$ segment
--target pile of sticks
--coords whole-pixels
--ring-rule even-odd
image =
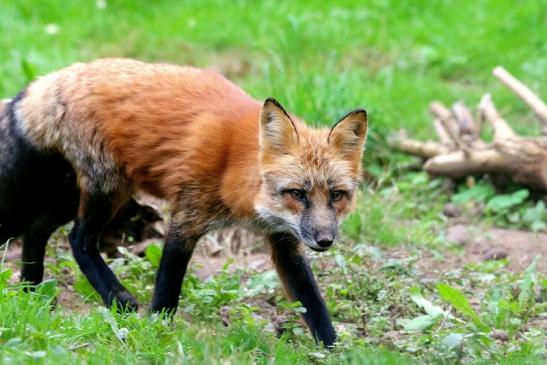
[[[520,137],[503,118],[497,110],[489,93],[483,96],[478,106],[478,114],[475,119],[469,109],[461,102],[457,102],[450,109],[439,102],[431,102],[430,111],[434,117],[433,126],[439,141],[420,141],[408,138],[405,132],[401,131],[390,139],[391,146],[398,150],[424,159],[424,170],[434,176],[443,176],[453,179],[459,179],[471,176],[488,174],[494,177],[504,177],[537,191],[547,192],[547,105],[525,85],[503,68],[498,66],[493,71],[493,75],[525,102],[536,115],[542,125],[542,135],[538,137]],[[485,121],[492,127],[493,139],[490,144],[480,138],[481,128]]]

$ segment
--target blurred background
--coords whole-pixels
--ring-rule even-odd
[[[337,1],[335,5],[324,2],[294,1],[289,2],[267,1],[66,1],[0,0],[0,96],[14,95],[32,78],[78,61],[86,61],[101,57],[127,57],[216,68],[238,83],[253,96],[261,99],[271,95],[279,99],[290,109],[312,122],[329,123],[357,106],[367,107],[372,116],[371,128],[379,135],[392,128],[404,127],[421,137],[430,134],[427,113],[428,103],[435,98],[448,103],[461,98],[473,106],[484,91],[493,92],[508,119],[517,114],[521,121],[515,129],[533,128],[535,123],[522,117],[528,111],[490,75],[495,65],[503,65],[541,95],[545,94],[547,74],[546,5],[544,1],[387,1]]]
[[[285,301],[267,262],[269,256],[255,239],[232,233],[212,238],[215,252],[203,252],[197,257],[198,265],[186,281],[175,335],[160,324],[107,315],[94,309],[99,300],[76,267],[66,244],[66,228],[58,233],[48,252],[47,273],[59,280],[60,303],[75,315],[63,317],[45,310],[30,299],[13,295],[0,304],[0,359],[23,361],[35,355],[52,361],[167,362],[183,359],[214,363],[220,358],[237,363],[268,363],[341,363],[413,363],[541,363],[545,362],[547,219],[545,196],[511,183],[501,188],[482,176],[456,180],[432,179],[421,170],[420,161],[391,149],[389,138],[402,127],[416,140],[436,139],[428,106],[435,99],[448,105],[463,100],[474,113],[483,93],[490,92],[501,114],[521,136],[538,136],[541,130],[532,110],[491,75],[494,66],[502,65],[541,97],[547,97],[547,3],[543,0],[336,1],[220,0],[212,1],[0,0],[0,98],[12,98],[32,79],[65,66],[102,57],[128,57],[153,62],[166,62],[212,68],[222,72],[258,100],[273,96],[288,109],[314,125],[330,125],[349,111],[361,106],[368,110],[370,133],[364,162],[370,178],[360,194],[356,212],[344,222],[342,243],[326,255],[310,254],[342,341],[339,349],[332,354],[316,348],[294,315],[299,309]],[[137,255],[125,250],[111,265],[141,302],[148,302],[162,245],[158,241]],[[21,310],[35,327],[33,338],[17,320]],[[129,328],[133,340],[124,343],[111,323]],[[223,241],[238,242],[236,263],[225,260],[233,248],[223,248]],[[0,289],[13,294],[20,290],[0,274]],[[91,313],[84,325],[77,318],[82,311]],[[30,338],[13,344],[12,350],[3,344],[18,338]],[[275,331],[258,320],[257,316],[274,323]],[[488,128],[481,133],[486,142],[492,139]],[[285,333],[278,343],[274,332]],[[18,328],[10,334],[1,327]],[[108,333],[97,342],[96,333]]]

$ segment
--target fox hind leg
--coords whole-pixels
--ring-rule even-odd
[[[314,338],[318,341],[322,342],[326,347],[332,347],[336,339],[336,334],[331,322],[325,303],[321,295],[310,266],[303,252],[301,252],[301,244],[296,238],[288,234],[274,234],[269,237],[272,253],[272,258],[287,293],[290,299],[300,301],[307,311],[303,315],[304,320],[310,329]]]
[[[106,225],[124,200],[122,192],[105,192],[95,187],[81,187],[80,205],[78,215],[73,228],[69,235],[69,241],[75,258],[81,270],[95,289],[101,296],[106,306],[111,306],[116,302],[120,309],[136,310],[138,305],[136,300],[119,281],[115,275],[102,259],[99,250],[99,238]]]
[[[44,270],[44,259],[47,242],[50,236],[55,230],[56,226],[35,223],[22,235],[22,257],[21,280],[28,282],[32,285],[36,285],[42,282]]]
[[[26,224],[22,234],[22,259],[21,280],[26,281],[33,285],[39,284],[43,280],[44,266],[44,259],[47,243],[51,235],[58,228],[74,219],[78,206],[78,201],[79,193],[74,184],[73,175],[69,175],[65,180],[55,181],[55,190],[48,196],[49,191],[44,191],[39,195],[45,198],[40,201],[41,205],[45,205],[44,209],[37,212],[37,216],[28,224]]]

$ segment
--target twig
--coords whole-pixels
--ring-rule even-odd
[[[442,123],[439,119],[435,119],[433,122],[434,127],[438,137],[441,143],[447,145],[454,145],[454,143],[450,137],[446,129]]]
[[[465,135],[470,135],[474,139],[478,138],[478,131],[475,125],[472,114],[462,101],[458,101],[452,105],[452,113],[455,119],[459,126],[460,134]]]
[[[469,148],[468,147],[461,138],[459,128],[456,121],[452,116],[451,112],[442,103],[435,101],[430,104],[430,112],[437,118],[438,118],[443,125],[456,146],[464,151],[469,152]]]
[[[501,66],[496,66],[493,71],[493,75],[524,101],[530,107],[540,120],[542,122],[544,134],[547,134],[547,105],[530,89]]]
[[[441,154],[447,153],[451,150],[446,146],[436,142],[430,141],[425,142],[414,140],[407,138],[404,132],[400,132],[399,135],[392,137],[389,142],[393,147],[400,151],[424,158],[430,158]]]
[[[486,93],[481,99],[479,106],[479,110],[481,114],[492,126],[494,133],[494,142],[500,142],[507,139],[515,139],[519,137],[508,124],[500,115],[494,105],[491,97],[489,93]]]

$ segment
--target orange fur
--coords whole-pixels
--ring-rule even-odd
[[[37,145],[58,150],[73,164],[82,181],[97,172],[99,163],[104,171],[103,185],[113,190],[125,190],[124,196],[137,189],[170,201],[178,218],[194,225],[196,233],[205,231],[220,221],[251,222],[256,219],[256,200],[268,200],[264,191],[263,173],[283,179],[292,175],[297,180],[306,175],[325,190],[330,177],[339,176],[337,183],[345,189],[353,191],[360,175],[363,133],[353,139],[357,147],[353,148],[343,135],[355,132],[349,124],[343,128],[312,130],[292,115],[290,128],[282,131],[282,137],[260,139],[262,103],[253,99],[221,75],[212,71],[164,64],[148,64],[131,60],[107,59],[85,64],[77,64],[42,78],[30,85],[19,109],[26,135]],[[345,215],[351,206],[350,201],[337,203],[337,212]],[[281,112],[274,108],[269,110],[274,118],[284,118]],[[95,160],[93,169],[85,164]]]

